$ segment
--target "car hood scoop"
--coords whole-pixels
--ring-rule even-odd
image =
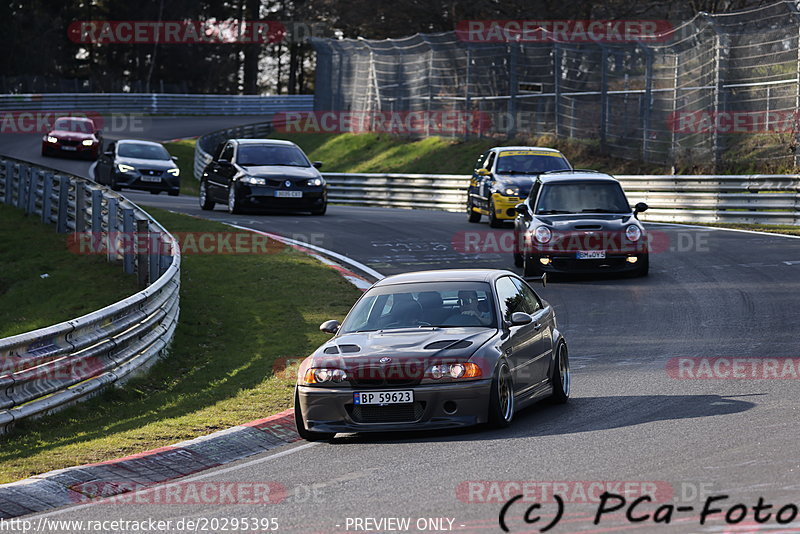
[[[335,339],[337,343],[324,346],[317,354],[319,358],[330,360],[332,354],[345,361],[358,360],[377,363],[381,358],[390,358],[395,362],[401,362],[406,360],[467,359],[482,345],[496,334],[496,330],[490,328],[461,327],[457,328],[423,328],[388,330],[345,334]],[[359,352],[344,350],[349,347],[361,348]]]

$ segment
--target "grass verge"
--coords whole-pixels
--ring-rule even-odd
[[[283,249],[277,253],[262,255],[187,255],[183,257],[180,320],[169,357],[155,365],[146,376],[134,379],[123,387],[106,391],[101,396],[41,419],[21,423],[13,433],[0,439],[0,482],[7,482],[63,467],[106,460],[181,441],[275,413],[291,406],[294,378],[292,373],[273,373],[274,364],[285,358],[303,358],[328,337],[317,329],[322,320],[343,317],[360,292],[331,269],[292,249]],[[231,227],[157,209],[147,209],[171,232],[229,232]]]
[[[701,226],[746,230],[756,231],[779,234],[800,236],[800,227],[789,225],[774,225],[752,224],[724,223],[693,223]]]
[[[121,267],[108,264],[102,256],[77,255],[67,249],[67,234],[57,234],[53,226],[42,224],[37,217],[27,216],[20,210],[0,204],[0,337],[6,337],[65,321],[89,313],[134,294],[137,290],[135,277],[124,274]]]
[[[168,143],[164,143],[164,145],[171,155],[178,157],[177,164],[180,170],[180,180],[181,194],[185,194],[194,196],[198,195],[199,182],[194,177],[193,172],[195,139],[187,139]]]

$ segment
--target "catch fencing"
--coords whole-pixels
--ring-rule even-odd
[[[187,94],[133,93],[45,93],[43,94],[10,94],[0,95],[0,111],[79,111],[95,113],[130,113],[176,115],[270,115],[284,111],[307,111],[313,109],[313,95],[283,95],[271,96],[249,95],[209,95]]]
[[[315,109],[363,113],[408,112],[460,112],[481,118],[465,125],[461,136],[488,135],[508,138],[549,134],[586,141],[610,155],[688,169],[718,172],[734,168],[765,172],[791,172],[800,162],[797,119],[800,99],[800,15],[796,2],[784,1],[747,10],[721,14],[700,13],[652,39],[623,42],[579,42],[548,31],[538,33],[546,37],[527,41],[525,32],[511,33],[501,42],[483,42],[459,31],[383,40],[343,39],[312,39],[317,53]]]
[[[78,318],[22,334],[0,339],[0,433],[8,431],[16,420],[51,412],[65,405],[88,397],[146,367],[167,350],[176,328],[179,312],[180,254],[177,241],[152,217],[122,196],[86,179],[9,158],[0,158],[0,201],[44,222],[55,224],[59,233],[87,236],[93,240],[94,253],[101,249],[109,261],[121,263],[125,273],[136,274],[141,290],[130,297]],[[127,243],[120,246],[119,239],[127,239]]]

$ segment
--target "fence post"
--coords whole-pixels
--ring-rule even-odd
[[[601,45],[601,70],[600,120],[600,144],[601,150],[605,150],[607,141],[608,101],[608,51],[607,47]]]
[[[53,181],[53,174],[47,171],[44,176],[41,219],[43,223],[49,224],[51,222],[52,208],[51,201],[52,203]]]
[[[471,49],[468,45],[466,48],[466,61],[465,84],[465,92],[464,115],[466,117],[470,111],[471,105],[470,83],[471,77],[471,73],[472,53]],[[469,122],[465,120],[464,135],[465,140],[469,140]]]
[[[561,85],[560,81],[561,75],[561,58],[562,52],[559,43],[554,43],[553,48],[553,54],[554,60],[553,64],[554,80],[554,126],[556,138],[560,135],[560,103]]]
[[[678,52],[675,52],[674,59],[673,82],[672,116],[670,121],[671,129],[670,151],[671,155],[672,170],[673,174],[676,172],[675,168],[677,164],[677,123],[678,119],[677,115],[679,69]]]
[[[138,219],[135,221],[136,231],[134,241],[136,245],[136,269],[138,284],[140,289],[147,288],[149,276],[149,258],[151,242],[148,230],[148,223],[146,220]]]
[[[134,233],[134,210],[131,208],[122,208],[123,218],[123,269],[126,274],[134,274],[134,258],[136,241]]]
[[[107,221],[106,225],[107,229],[107,248],[108,252],[107,261],[111,262],[115,261],[117,252],[114,245],[118,236],[116,235],[118,230],[118,212],[119,200],[116,198],[108,198],[108,204]]]
[[[68,214],[68,202],[70,179],[67,175],[59,176],[59,193],[58,200],[57,223],[57,233],[66,233],[68,230],[67,224]]]
[[[84,232],[86,229],[86,204],[85,191],[86,189],[84,181],[76,181],[75,185],[76,189],[75,216],[75,233]]]
[[[509,119],[508,123],[510,127],[508,134],[508,139],[513,139],[517,134],[517,99],[519,84],[518,76],[517,76],[519,57],[519,43],[515,41],[509,44],[510,55],[509,62],[509,96],[508,109]]]
[[[645,54],[645,89],[643,106],[642,111],[642,160],[646,162],[648,160],[649,140],[651,120],[651,115],[653,102],[652,95],[653,65],[653,51],[648,48],[644,48]]]

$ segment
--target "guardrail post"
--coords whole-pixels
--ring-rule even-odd
[[[108,262],[114,262],[117,258],[117,252],[115,244],[117,238],[118,224],[118,212],[119,200],[114,197],[110,197],[107,202],[108,206],[107,221],[106,227],[107,229],[107,248],[108,252],[107,259]]]
[[[8,204],[9,193],[8,195],[9,187],[9,180],[8,178],[9,174],[9,170],[11,169],[10,162],[6,159],[3,163],[4,172],[2,181],[3,187],[3,202]]]
[[[43,223],[49,224],[51,221],[53,182],[53,174],[47,171],[44,175],[41,219]]]
[[[84,232],[86,229],[86,197],[85,199],[86,183],[77,180],[75,184],[76,188],[75,224],[75,232]]]
[[[134,232],[134,210],[131,208],[123,208],[122,212],[123,228],[123,269],[126,274],[134,274],[134,256],[135,252],[134,247],[136,242]]]
[[[59,191],[58,200],[57,223],[57,233],[66,233],[68,230],[67,224],[68,214],[68,201],[70,178],[63,175],[59,177]]]
[[[138,284],[142,289],[148,286],[149,270],[149,265],[148,256],[153,252],[147,249],[151,249],[151,242],[148,229],[148,221],[140,219],[135,221],[136,227],[136,234],[135,238],[136,248],[136,269]]]
[[[39,171],[32,168],[28,169],[27,183],[28,191],[26,207],[26,214],[36,214],[36,202],[38,189],[39,175]]]
[[[148,233],[149,261],[149,283],[151,284],[159,278],[159,269],[161,249],[161,237],[157,232]]]
[[[97,233],[102,231],[102,191],[99,189],[91,189],[91,203],[92,209],[91,222],[90,231]]]
[[[16,207],[19,209],[24,211],[26,207],[26,192],[28,180],[29,168],[25,164],[20,164],[18,169],[17,184],[17,202]]]

